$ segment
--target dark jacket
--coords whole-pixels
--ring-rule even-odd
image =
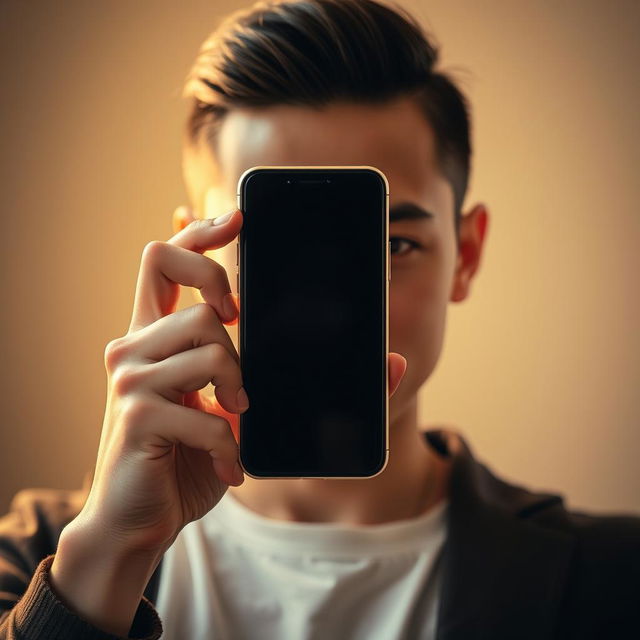
[[[627,514],[595,515],[566,510],[562,495],[538,492],[501,480],[473,455],[468,443],[456,431],[433,429],[424,433],[428,443],[441,455],[452,458],[449,499],[448,534],[442,554],[442,587],[437,625],[437,640],[488,639],[496,640],[609,639],[640,637],[640,516]],[[8,513],[0,519],[0,639],[41,640],[113,640],[117,637],[101,631],[74,614],[56,596],[46,581],[61,530],[80,510],[91,484],[89,474],[81,490],[24,489],[14,496]],[[162,625],[154,606],[162,567],[161,561],[148,583],[136,614],[129,637],[153,640],[161,637]]]

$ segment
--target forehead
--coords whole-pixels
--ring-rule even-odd
[[[266,108],[231,110],[219,130],[218,147],[221,187],[228,193],[235,193],[239,177],[247,168],[258,165],[370,165],[378,168],[388,177],[391,202],[409,199],[421,201],[434,209],[444,211],[453,207],[453,196],[449,185],[438,170],[435,153],[435,141],[432,129],[414,101],[408,98],[402,98],[383,105],[359,105],[348,103],[334,103],[321,109],[284,105]]]

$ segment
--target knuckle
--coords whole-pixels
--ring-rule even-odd
[[[212,325],[217,318],[217,313],[208,303],[205,302],[194,305],[193,312],[197,323],[206,327]]]
[[[204,266],[205,274],[212,282],[217,283],[221,282],[227,276],[225,268],[219,263],[211,258],[202,254],[198,254],[199,258]]]
[[[158,253],[164,251],[165,242],[154,240],[147,243],[144,248],[142,254],[143,261],[153,260],[157,258]]]
[[[133,397],[122,403],[120,415],[122,422],[126,429],[138,428],[150,422],[155,411],[154,405],[148,400],[141,396]]]
[[[218,262],[209,258],[207,258],[212,264],[214,276],[218,281],[226,281],[228,285],[228,275],[226,270],[224,266]]]
[[[218,449],[223,449],[225,453],[232,457],[237,458],[239,449],[233,434],[230,423],[223,418],[218,420],[212,421],[211,434],[216,443]]]
[[[110,379],[110,385],[112,390],[118,395],[123,396],[128,394],[140,386],[140,382],[144,374],[142,367],[122,363],[114,369]]]
[[[225,347],[219,343],[215,342],[213,343],[209,343],[206,345],[204,347],[207,357],[213,368],[219,368],[222,362],[224,362],[228,353]]]
[[[105,367],[108,371],[112,371],[124,358],[129,351],[128,342],[124,337],[119,337],[110,341],[106,346],[104,352],[104,361]]]

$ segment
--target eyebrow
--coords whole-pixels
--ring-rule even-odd
[[[431,219],[435,218],[434,214],[428,211],[416,204],[411,202],[402,202],[395,205],[389,209],[389,221],[394,222],[402,220],[414,220]]]

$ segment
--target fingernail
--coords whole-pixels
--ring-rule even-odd
[[[244,475],[243,471],[238,462],[236,462],[234,467],[233,476],[236,483],[241,484],[244,480]]]
[[[216,226],[224,224],[229,221],[234,214],[235,210],[231,212],[218,217],[214,219],[213,219],[212,223],[215,227]]]
[[[233,293],[227,293],[223,298],[223,309],[226,317],[228,321],[234,320],[237,315],[238,311]]]
[[[239,408],[243,411],[249,407],[249,400],[244,387],[241,387],[237,394],[237,404]]]

